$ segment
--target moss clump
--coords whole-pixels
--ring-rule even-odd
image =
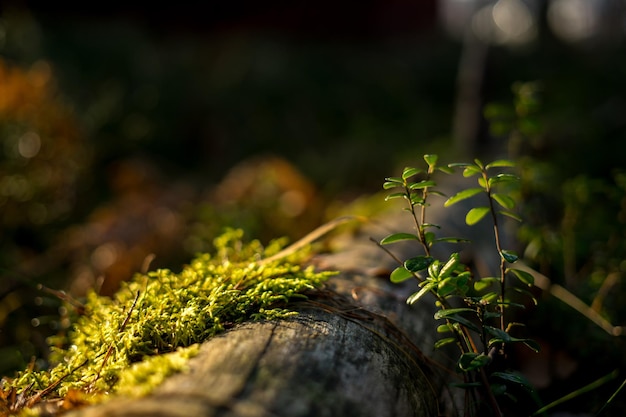
[[[3,392],[13,391],[25,398],[34,398],[44,390],[46,398],[58,398],[77,391],[88,395],[88,401],[100,401],[110,394],[141,395],[146,393],[169,373],[183,369],[185,360],[198,350],[193,345],[212,337],[230,325],[248,320],[283,318],[297,313],[285,308],[285,303],[296,297],[304,297],[303,292],[318,287],[334,273],[328,272],[315,272],[312,267],[304,268],[300,266],[307,253],[300,251],[281,259],[265,262],[260,261],[277,253],[284,244],[284,240],[276,240],[264,248],[258,240],[243,244],[241,230],[228,230],[214,241],[215,254],[200,254],[178,273],[163,269],[137,275],[110,298],[91,293],[87,297],[84,314],[78,317],[68,335],[51,338],[51,368],[46,370],[24,370],[13,379],[3,381]]]

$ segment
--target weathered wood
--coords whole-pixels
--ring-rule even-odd
[[[289,320],[245,323],[237,326],[203,344],[199,354],[189,362],[189,372],[173,375],[149,396],[138,399],[117,399],[70,413],[67,417],[126,417],[144,415],[171,417],[183,416],[218,417],[273,417],[327,416],[390,417],[455,415],[445,384],[450,377],[435,360],[445,360],[440,352],[432,350],[436,335],[432,300],[426,299],[414,306],[406,306],[405,299],[418,288],[414,280],[398,285],[389,283],[388,274],[397,264],[368,238],[379,239],[399,226],[394,222],[367,224],[338,244],[340,249],[337,253],[319,256],[312,261],[320,268],[344,271],[329,281],[327,288],[311,294],[309,300],[292,305],[300,314]],[[410,256],[412,248],[401,245],[395,249],[405,252],[400,256]]]
[[[303,416],[351,416],[368,417],[437,416],[441,389],[430,362],[411,339],[417,337],[423,342],[432,343],[420,327],[427,321],[432,321],[432,316],[416,320],[417,309],[413,311],[413,320],[404,330],[396,325],[411,312],[386,283],[378,278],[358,276],[341,276],[331,281],[333,291],[325,290],[311,296],[310,300],[296,304],[299,315],[289,320],[246,323],[235,327],[203,344],[199,354],[189,362],[189,372],[174,375],[148,396],[140,399],[115,399],[104,404],[85,408],[67,415],[74,417],[129,416],[148,415],[173,417],[180,416],[243,416],[247,417],[268,416],[296,417]]]

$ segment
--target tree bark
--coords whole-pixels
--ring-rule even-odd
[[[198,355],[189,361],[189,371],[173,375],[147,397],[135,399],[115,398],[103,404],[84,408],[67,415],[73,417],[134,416],[145,415],[175,417],[179,416],[304,417],[343,416],[374,417],[437,416],[442,387],[430,360],[426,358],[414,341],[431,343],[430,334],[424,333],[424,323],[432,321],[432,314],[424,318],[423,311],[408,308],[396,289],[380,278],[345,274],[331,279],[328,288],[310,293],[309,299],[292,305],[300,314],[290,319],[241,324],[203,343]]]
[[[411,306],[406,305],[405,299],[419,288],[413,279],[400,285],[389,283],[388,274],[398,264],[367,238],[379,239],[397,226],[373,224],[359,229],[352,235],[336,243],[340,249],[334,253],[315,257],[312,262],[320,269],[338,270],[342,273],[330,279],[326,287],[308,294],[308,300],[289,305],[300,314],[290,319],[240,324],[203,343],[198,355],[189,361],[189,371],[173,375],[146,397],[135,399],[114,398],[106,403],[73,411],[68,417],[192,416],[205,417],[322,417],[326,416],[393,417],[456,415],[454,404],[461,404],[451,397],[445,385],[451,378],[445,368],[452,368],[442,352],[433,348],[437,335],[435,328],[438,323],[433,318],[435,307],[429,298]],[[411,248],[400,246],[396,248],[410,253]]]

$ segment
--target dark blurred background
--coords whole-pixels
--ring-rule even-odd
[[[626,182],[624,157],[626,149],[626,5],[620,0],[382,0],[331,2],[202,2],[182,1],[149,6],[135,2],[4,1],[0,5],[0,371],[5,376],[46,354],[46,336],[67,329],[69,312],[54,291],[62,289],[78,299],[91,287],[108,295],[156,256],[149,266],[177,269],[195,253],[210,250],[212,238],[226,226],[243,227],[251,237],[267,240],[284,235],[297,239],[359,197],[379,193],[384,176],[396,175],[403,166],[419,164],[424,153],[438,153],[447,161],[500,157],[517,158],[524,174],[523,209],[526,220],[518,235],[528,261],[616,324],[626,324],[626,293],[622,276],[626,268]],[[535,381],[553,396],[617,368],[624,370],[623,340],[603,333],[557,302],[547,300],[530,320],[537,336],[546,342],[548,354],[535,362]],[[590,411],[607,396],[581,399]]]

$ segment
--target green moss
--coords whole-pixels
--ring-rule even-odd
[[[257,240],[244,244],[242,230],[229,230],[215,240],[215,254],[200,254],[178,273],[163,269],[137,275],[110,298],[91,293],[87,297],[84,314],[78,317],[68,336],[51,338],[51,369],[35,371],[29,370],[22,371],[12,381],[4,381],[4,392],[14,387],[18,392],[49,390],[48,397],[62,397],[72,390],[93,394],[91,398],[104,399],[110,394],[144,395],[171,373],[184,369],[185,360],[197,352],[197,344],[217,334],[230,325],[248,320],[283,318],[297,313],[287,309],[285,303],[297,297],[304,297],[303,292],[318,287],[334,273],[328,272],[315,272],[312,267],[304,268],[300,265],[307,251],[299,251],[284,258],[269,262],[259,261],[277,253],[284,246],[285,240],[277,240],[264,247]]]

